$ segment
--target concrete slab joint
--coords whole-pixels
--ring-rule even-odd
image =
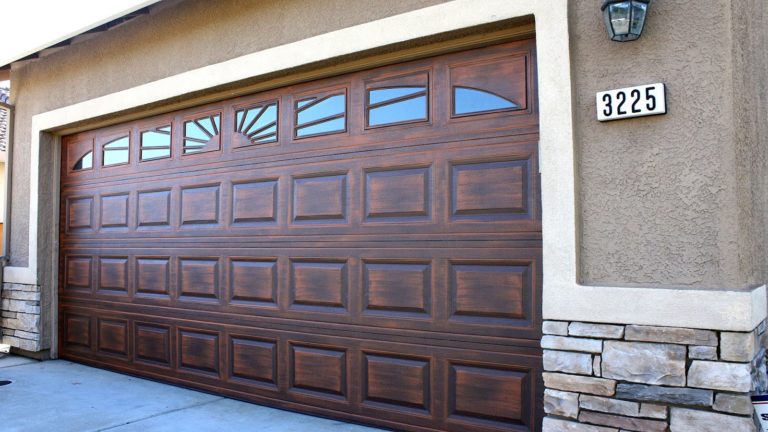
[[[712,430],[755,431],[759,430],[753,418],[750,394],[765,391],[767,387],[763,322],[751,331],[740,332],[705,329],[558,321],[544,326],[551,331],[542,340],[545,362],[545,418],[542,429],[546,432],[565,431],[695,431]]]

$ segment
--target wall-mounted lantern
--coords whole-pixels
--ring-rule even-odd
[[[644,25],[650,0],[605,0],[601,8],[604,16],[605,26],[612,41],[622,42],[637,40],[641,35]]]

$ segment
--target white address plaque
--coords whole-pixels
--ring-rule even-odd
[[[596,93],[597,119],[600,121],[607,121],[653,115],[666,114],[666,104],[665,87],[663,83],[652,84],[605,91]]]

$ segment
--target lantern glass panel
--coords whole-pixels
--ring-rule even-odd
[[[630,27],[630,20],[631,2],[627,1],[628,2],[615,3],[608,6],[612,30],[615,35],[625,35],[629,33]]]
[[[632,2],[632,13],[630,33],[639,37],[642,32],[647,10],[648,4],[641,2],[634,1],[636,2]]]

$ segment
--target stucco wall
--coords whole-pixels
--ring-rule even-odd
[[[13,87],[11,103],[16,105],[14,167],[28,167],[31,118],[36,114],[121,90],[210,64],[346,27],[439,3],[446,0],[357,0],[352,2],[344,0],[273,0],[217,0],[214,9],[210,1],[201,0],[171,1],[162,2],[154,7],[150,15],[137,18],[124,25],[52,54],[39,61],[13,66],[11,76]],[[29,179],[27,169],[16,169],[13,174],[13,197],[20,203],[12,208],[11,266],[26,266],[28,258],[28,208],[23,197],[29,196]],[[40,197],[51,196],[52,186],[46,161],[51,156],[41,152]],[[51,200],[40,200],[41,226],[50,226]],[[44,246],[50,246],[50,239],[40,238],[41,264],[49,255]]]
[[[768,136],[765,119],[765,2],[760,0],[733,0],[653,2],[646,30],[640,41],[624,44],[610,42],[605,35],[597,1],[570,1],[571,38],[578,187],[581,222],[579,259],[582,283],[591,284],[712,288],[739,288],[764,282],[763,270],[768,262],[762,251],[767,223],[762,203],[766,188],[764,159],[757,139]],[[30,120],[33,115],[210,64],[337,29],[441,2],[437,0],[360,1],[324,0],[309,2],[298,0],[269,1],[221,0],[212,14],[210,1],[163,2],[150,14],[88,40],[12,70],[13,103],[17,105],[15,167],[29,167]],[[601,90],[659,81],[667,83],[669,115],[605,123],[595,121],[594,93]],[[54,153],[41,153],[40,227],[50,226],[55,193],[53,182]],[[27,205],[13,206],[12,266],[27,265]],[[14,170],[14,199],[22,202],[29,192],[28,171]],[[55,238],[40,238],[40,271],[46,274],[50,249],[55,247]],[[750,118],[740,114],[746,107],[753,110]],[[735,33],[746,27],[762,31]]]
[[[670,1],[654,1],[642,39],[629,43],[613,43],[606,37],[597,2],[570,2],[571,36],[575,106],[574,114],[581,223],[580,264],[583,284],[658,286],[687,286],[703,288],[741,288],[763,283],[763,217],[762,158],[758,144],[758,130],[765,132],[765,113],[759,130],[758,93],[764,100],[766,87],[764,44],[759,46],[766,24],[761,18],[766,6],[764,0],[707,0]],[[603,123],[595,121],[595,92],[603,90],[664,81],[668,94],[668,115]],[[753,32],[742,32],[748,26]]]

